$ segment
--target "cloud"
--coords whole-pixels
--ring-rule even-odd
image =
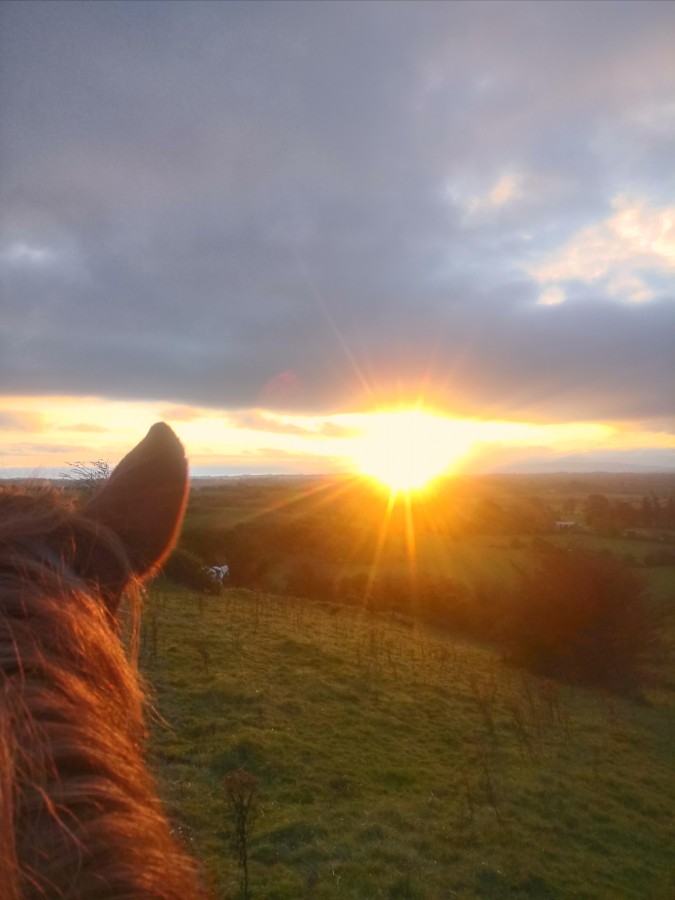
[[[642,198],[631,198],[621,194],[612,201],[613,212],[602,224],[586,226],[565,244],[529,268],[529,273],[540,283],[553,286],[546,287],[538,302],[546,305],[564,300],[564,283],[578,281],[589,284],[604,283],[606,293],[610,296],[636,303],[654,300],[658,290],[650,285],[650,280],[670,276],[675,272],[675,206],[656,208]]]
[[[320,419],[302,419],[276,416],[271,413],[253,409],[234,413],[229,413],[227,417],[228,423],[237,428],[254,430],[269,433],[295,435],[307,437],[323,437],[338,438],[351,437],[359,432],[356,428]]]
[[[88,423],[69,424],[71,423],[57,426],[58,431],[79,432],[89,434],[106,434],[110,429],[96,424]]]
[[[2,270],[0,381],[5,392],[158,400],[173,420],[191,422],[192,409],[241,413],[253,409],[324,414],[424,395],[450,411],[579,418],[662,418],[672,412],[673,186],[664,176],[672,164],[675,8],[672,4],[236,4],[64,4],[7,4],[0,39],[1,186],[0,263]]]
[[[54,252],[48,249],[30,245],[23,243],[12,243],[7,246],[3,253],[3,262],[7,263],[10,267],[17,267],[40,266],[47,265],[52,262],[55,258]]]
[[[45,419],[41,414],[30,412],[4,412],[0,411],[0,429],[8,431],[33,432],[39,431],[43,429],[45,424]]]
[[[463,222],[470,226],[479,225],[500,213],[504,207],[518,200],[522,192],[520,180],[515,174],[506,172],[501,174],[483,193],[471,191],[471,185],[449,183],[446,189],[446,194],[449,200],[463,209]]]
[[[164,408],[160,412],[160,418],[176,422],[189,422],[201,418],[204,414],[202,410],[197,409],[187,406],[172,406]]]
[[[26,442],[18,444],[13,444],[3,447],[3,454],[11,457],[26,458],[58,457],[58,462],[63,465],[69,465],[64,459],[80,457],[89,452],[85,444],[67,444]]]
[[[228,414],[228,421],[233,427],[269,433],[304,435],[314,433],[310,427],[304,427],[290,420],[277,418],[257,410],[252,410]]]
[[[558,285],[554,285],[547,288],[540,294],[538,303],[543,306],[555,306],[565,301],[565,293],[562,287]]]

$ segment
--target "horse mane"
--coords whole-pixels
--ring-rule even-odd
[[[101,898],[155,898],[159,900],[191,900],[200,894],[195,865],[174,838],[141,754],[146,737],[143,690],[135,666],[127,659],[118,632],[118,611],[122,590],[137,585],[169,550],[184,506],[185,486],[162,487],[156,506],[163,515],[170,505],[175,510],[170,524],[162,522],[157,533],[135,523],[130,489],[147,484],[146,508],[158,487],[139,477],[139,462],[159,470],[158,453],[168,471],[179,472],[177,440],[166,426],[154,426],[154,435],[140,455],[120,464],[121,473],[80,513],[51,492],[24,496],[14,491],[0,491],[0,893],[4,900],[45,897]],[[144,536],[143,548],[127,549],[128,535]]]

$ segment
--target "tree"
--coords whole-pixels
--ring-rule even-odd
[[[606,531],[611,529],[613,520],[611,503],[605,495],[597,494],[591,494],[586,498],[584,509],[586,521],[587,525],[597,531]]]
[[[635,570],[628,569],[614,559],[583,552],[569,552],[556,549],[540,556],[536,571],[523,575],[511,601],[504,610],[504,637],[508,656],[513,662],[545,676],[618,690],[629,690],[640,683],[644,670],[656,657],[660,648],[663,624],[661,610],[647,594],[645,582]]]
[[[77,488],[87,495],[94,493],[111,474],[112,467],[108,461],[101,459],[97,459],[87,462],[82,461],[66,462],[69,471],[61,473],[61,478],[75,483]]]

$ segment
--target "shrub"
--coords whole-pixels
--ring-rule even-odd
[[[320,600],[332,600],[334,592],[333,582],[329,573],[325,571],[325,567],[318,566],[301,559],[293,563],[288,569],[286,584],[286,592],[297,597],[305,597]]]
[[[666,549],[659,549],[659,550],[646,554],[643,559],[643,564],[648,567],[663,566],[670,566],[675,565],[675,551],[670,551]]]
[[[212,583],[205,571],[205,561],[196,554],[177,547],[168,558],[163,568],[163,573],[174,582],[197,590],[208,591]]]
[[[615,559],[565,551],[547,552],[539,557],[535,573],[522,575],[520,584],[504,612],[504,639],[507,658],[539,674],[589,685],[597,685],[616,690],[626,690],[636,686],[644,676],[644,665],[653,657],[660,642],[660,625],[654,604],[647,597],[644,583],[637,571],[628,569]]]
[[[250,835],[256,820],[258,811],[257,794],[259,781],[255,775],[246,770],[239,769],[225,776],[223,783],[229,806],[232,823],[232,845],[242,871],[242,897],[249,898],[249,857]]]

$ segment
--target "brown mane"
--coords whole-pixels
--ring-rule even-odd
[[[188,473],[182,447],[169,428],[161,423],[120,464],[100,494],[79,514],[52,496],[22,496],[12,492],[0,494],[0,894],[4,900],[44,897],[103,898],[156,898],[160,900],[190,900],[200,894],[194,864],[174,840],[141,755],[144,742],[143,695],[134,667],[127,660],[117,633],[117,613],[122,590],[146,577],[169,551],[182,516]]]

